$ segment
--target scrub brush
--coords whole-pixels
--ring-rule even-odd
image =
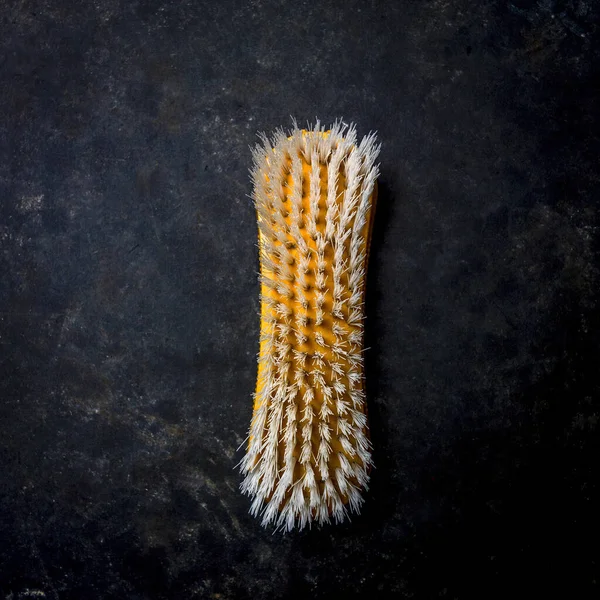
[[[359,512],[363,501],[361,492],[367,489],[372,459],[366,412],[363,361],[363,330],[365,277],[379,170],[375,162],[380,149],[373,132],[358,142],[355,126],[336,121],[328,131],[317,121],[314,127],[300,131],[295,122],[288,134],[279,128],[270,140],[264,133],[253,151],[254,164],[251,173],[259,233],[261,300],[261,330],[256,391],[246,453],[241,463],[242,491],[253,498],[250,513],[262,517],[262,524],[287,531],[317,522],[343,521],[352,512]]]

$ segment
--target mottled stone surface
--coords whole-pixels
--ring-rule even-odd
[[[565,598],[598,598],[600,581],[598,538],[599,366],[598,251],[600,6],[591,0],[438,1],[121,1],[7,0],[0,15],[0,598],[9,600],[323,598],[545,598],[552,590]],[[284,536],[265,531],[247,513],[250,501],[239,494],[237,464],[251,414],[259,332],[256,227],[247,172],[256,132],[290,124],[290,114],[302,121],[340,117],[357,122],[360,132],[378,129],[382,144],[380,197],[369,272],[367,367],[370,417],[377,464],[363,514],[350,524]]]

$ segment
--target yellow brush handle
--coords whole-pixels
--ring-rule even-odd
[[[375,160],[380,150],[373,133],[358,143],[355,128],[337,121],[327,132],[317,124],[310,130],[277,131],[271,140],[263,136],[263,143],[254,149],[253,195],[258,217],[261,276],[261,333],[257,384],[247,452],[242,462],[242,490],[254,498],[250,512],[262,515],[263,525],[273,524],[286,530],[316,522],[342,521],[349,510],[359,512],[371,462],[364,389],[363,350],[364,297],[368,254],[372,227],[378,170]]]

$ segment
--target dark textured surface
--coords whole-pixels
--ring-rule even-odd
[[[598,540],[599,331],[598,296],[599,5],[591,0],[489,1],[182,2],[22,0],[2,3],[0,38],[0,597],[8,599],[335,598],[485,598],[542,597],[598,598],[600,579]],[[369,405],[376,464],[364,514],[349,524],[284,536],[261,530],[238,491],[239,475],[234,469],[250,419],[259,326],[255,214],[248,199],[250,151],[256,132],[290,124],[289,116],[328,121],[340,115],[357,122],[361,134],[376,128],[382,141],[380,191],[368,291],[368,366]]]

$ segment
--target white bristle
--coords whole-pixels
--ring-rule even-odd
[[[323,422],[327,422],[330,416],[334,414],[328,402],[324,401],[321,406],[320,410],[319,411],[319,416],[322,421]]]
[[[312,362],[312,364],[320,369],[324,369],[326,365],[325,359],[323,353],[317,350],[315,350],[311,358]]]
[[[333,382],[333,387],[337,395],[345,394],[346,390],[346,387],[343,382],[342,382],[338,380]]]

